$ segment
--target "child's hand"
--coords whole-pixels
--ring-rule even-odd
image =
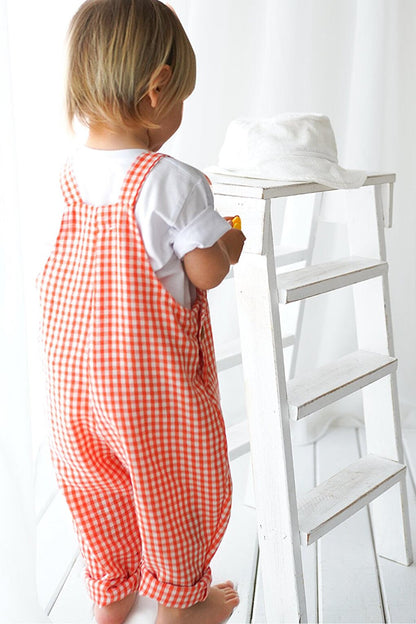
[[[240,257],[246,238],[241,229],[234,227],[229,230],[219,239],[218,244],[224,248],[224,250],[228,257],[230,265],[236,264]]]
[[[234,217],[228,216],[223,217],[231,227],[241,230],[241,219],[239,215],[235,215]]]
[[[228,273],[231,265],[237,263],[244,245],[245,237],[241,230],[233,228],[225,233],[212,247],[203,249],[197,248],[185,255],[183,260],[185,272],[192,283],[198,288],[206,290],[214,287],[220,284]]]

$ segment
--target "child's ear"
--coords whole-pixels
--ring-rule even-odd
[[[170,65],[163,65],[155,71],[150,81],[149,89],[148,93],[150,102],[152,108],[156,108],[160,100],[164,88],[169,82],[171,78],[172,73]]]

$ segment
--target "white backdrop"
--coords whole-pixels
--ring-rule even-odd
[[[172,4],[185,24],[196,51],[198,62],[198,78],[196,91],[185,105],[184,121],[181,131],[171,142],[176,155],[201,167],[215,163],[229,122],[239,116],[263,117],[290,111],[317,112],[329,115],[336,135],[340,164],[347,167],[377,171],[397,172],[393,230],[386,230],[396,354],[399,358],[399,388],[403,416],[406,423],[413,419],[416,402],[415,364],[416,360],[416,247],[415,243],[416,223],[416,148],[416,118],[414,105],[416,94],[416,3],[412,0],[265,0],[254,3],[250,0],[172,0]],[[343,253],[343,232],[329,227],[320,234],[326,244]],[[351,313],[350,294],[344,295],[345,314]],[[331,318],[325,330],[331,333]],[[337,350],[336,340],[329,348]],[[316,332],[320,325],[317,318]],[[329,353],[322,353],[325,360]]]
[[[393,230],[387,232],[396,351],[399,358],[399,386],[403,417],[408,420],[416,408],[415,359],[416,335],[415,235],[416,165],[415,137],[416,7],[414,0],[192,0],[170,0],[186,27],[197,54],[198,76],[196,91],[186,103],[183,126],[165,150],[201,168],[215,163],[228,121],[241,115],[268,116],[287,111],[315,111],[329,115],[337,138],[340,164],[356,168],[396,171],[397,177]],[[1,153],[0,218],[1,227],[0,306],[1,355],[0,521],[0,622],[42,621],[36,602],[35,565],[35,529],[33,507],[33,467],[31,441],[33,433],[35,451],[44,433],[44,417],[36,342],[36,302],[32,282],[58,222],[55,199],[57,192],[56,177],[67,147],[62,114],[62,55],[64,32],[78,1],[32,0],[0,0],[0,65],[3,84],[8,87],[0,100]],[[335,250],[342,247],[342,231],[328,228],[320,234]],[[331,345],[323,341],[322,359],[338,347],[335,340]],[[340,315],[350,313],[347,299],[336,309]],[[338,336],[343,345],[352,337]]]

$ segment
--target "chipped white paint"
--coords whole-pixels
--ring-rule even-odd
[[[385,545],[387,532],[393,530],[398,533],[384,551],[392,553],[397,560],[410,564],[411,552],[405,484],[405,468],[402,457],[395,377],[397,361],[393,354],[383,225],[391,225],[391,191],[387,208],[382,200],[381,185],[393,185],[395,174],[375,174],[367,178],[367,208],[355,203],[348,217],[352,242],[350,257],[279,274],[276,279],[276,263],[270,215],[272,198],[309,193],[320,193],[330,189],[311,183],[292,184],[212,175],[217,208],[222,215],[241,214],[247,239],[246,247],[234,271],[239,317],[241,346],[252,456],[266,622],[307,622],[298,523],[306,533],[306,543],[312,542],[388,490],[395,496],[383,536],[381,512],[378,531],[380,542]],[[375,389],[365,395],[365,404],[373,415],[366,419],[370,427],[370,455],[333,476],[329,481],[314,488],[302,500],[298,516],[289,423],[289,406],[297,419],[303,417],[363,387]],[[352,285],[356,288],[358,342],[360,350],[303,377],[286,382],[279,309],[279,303],[290,303]],[[290,249],[277,250],[277,264],[284,265],[285,260],[306,259],[307,253],[290,242]],[[377,431],[377,412],[384,412],[382,428]],[[360,296],[369,283],[370,296]]]
[[[297,270],[279,274],[278,279],[279,301],[283,303],[289,303],[321,294],[382,275],[387,272],[387,263],[377,260],[359,257],[350,257],[303,268]]]
[[[403,463],[403,450],[396,373],[392,374],[363,389],[363,402],[368,452]],[[365,350],[372,351],[394,357],[394,351],[388,276],[387,272],[375,280],[353,285],[358,348]],[[405,481],[401,480],[399,484],[385,495],[373,502],[371,508],[374,519],[374,531],[378,552],[388,558],[409,565],[413,559],[410,535],[407,495]],[[348,229],[350,249],[351,254],[364,255],[386,261],[386,247],[384,233],[385,217],[381,200],[372,188],[359,189],[348,211]]]
[[[303,544],[308,545],[312,543],[365,506],[404,477],[406,467],[401,463],[371,455],[367,455],[337,473],[333,476],[310,491],[299,500],[299,522]]]
[[[249,178],[210,173],[209,176],[212,182],[214,195],[219,195],[232,196],[235,198],[249,198],[268,199],[313,193],[326,192],[334,190],[313,182],[295,182],[291,183],[278,181]],[[363,186],[375,186],[386,184],[393,184],[396,178],[395,174],[388,173],[376,174],[369,174]]]
[[[354,392],[395,371],[397,367],[397,359],[392,357],[364,351],[357,351],[342,357],[333,362],[290,380],[287,385],[289,406],[291,417],[295,420],[302,418]]]

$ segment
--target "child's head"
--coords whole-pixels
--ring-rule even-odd
[[[86,0],[72,19],[69,31],[68,68],[67,81],[67,114],[71,124],[75,117],[88,126],[96,124],[110,126],[139,124],[149,128],[155,127],[153,121],[146,117],[146,107],[141,107],[141,103],[148,93],[162,68],[167,64],[172,70],[158,107],[157,114],[162,118],[173,107],[188,97],[193,90],[195,83],[195,54],[177,15],[166,5],[158,0]]]

